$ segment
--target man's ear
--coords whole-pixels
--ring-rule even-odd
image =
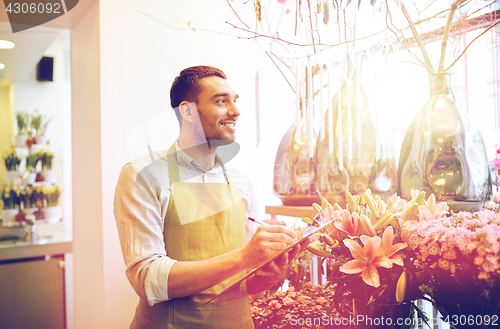
[[[183,120],[187,121],[188,122],[193,123],[198,115],[196,105],[197,104],[193,102],[191,103],[187,101],[184,101],[180,103],[179,108],[179,112]]]

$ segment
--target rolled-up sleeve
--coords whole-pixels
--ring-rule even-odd
[[[163,184],[140,184],[137,178],[144,166],[140,161],[133,161],[124,166],[121,171],[115,192],[114,205],[114,214],[117,225],[121,247],[126,267],[126,275],[133,288],[140,297],[147,300],[150,306],[169,299],[167,285],[170,270],[175,261],[167,256],[165,249],[163,234],[165,213],[167,209],[170,192],[168,185],[168,174],[166,170],[161,173],[162,177],[154,178],[166,180]]]

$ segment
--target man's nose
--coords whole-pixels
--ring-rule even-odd
[[[229,109],[228,114],[230,116],[238,117],[240,114],[240,112],[237,106],[233,100],[232,102],[231,100]]]

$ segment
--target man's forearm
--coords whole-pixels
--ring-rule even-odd
[[[187,296],[198,293],[219,283],[247,269],[247,265],[242,256],[241,249],[234,251],[205,260],[199,261],[178,261],[171,268],[168,279],[168,294],[170,298],[177,298]]]

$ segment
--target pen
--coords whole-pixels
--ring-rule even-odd
[[[259,220],[249,217],[248,218],[248,219],[261,225],[267,225],[267,224]]]

